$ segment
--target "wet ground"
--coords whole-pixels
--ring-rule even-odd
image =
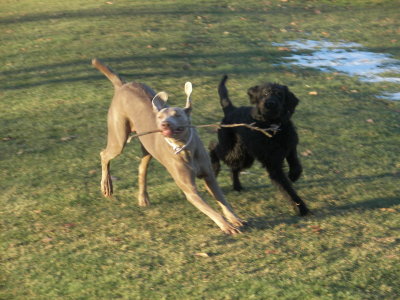
[[[400,60],[394,59],[388,54],[371,52],[366,50],[361,44],[355,43],[338,42],[305,40],[296,40],[283,43],[273,43],[274,46],[285,47],[289,48],[294,53],[287,57],[288,63],[294,65],[310,68],[315,68],[325,72],[339,72],[347,74],[350,76],[357,76],[359,80],[367,82],[385,82],[400,83]],[[389,100],[400,100],[400,92],[391,93],[386,91],[377,97]],[[302,54],[295,54],[301,50]]]

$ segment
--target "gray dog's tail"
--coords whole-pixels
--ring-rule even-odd
[[[220,99],[220,103],[222,108],[225,115],[234,108],[235,108],[231,101],[229,97],[228,91],[225,85],[226,81],[227,81],[228,77],[227,75],[224,75],[218,87],[218,92]]]
[[[92,65],[105,75],[113,84],[115,88],[121,87],[125,82],[120,77],[120,76],[113,71],[108,67],[101,62],[101,61],[96,58],[95,58],[93,59],[92,60]]]

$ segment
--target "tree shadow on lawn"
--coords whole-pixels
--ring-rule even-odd
[[[44,22],[52,20],[64,20],[83,19],[87,20],[91,18],[113,18],[155,16],[175,18],[187,15],[199,16],[204,15],[213,15],[219,17],[242,17],[243,14],[250,15],[257,15],[262,16],[269,14],[287,16],[287,10],[277,6],[270,7],[270,5],[265,5],[268,9],[268,11],[263,10],[258,6],[252,9],[243,9],[239,8],[231,9],[230,5],[222,3],[215,5],[205,5],[201,3],[192,2],[188,4],[179,4],[180,3],[160,3],[156,5],[142,4],[137,5],[133,4],[121,7],[113,7],[107,4],[94,8],[71,10],[65,10],[50,12],[44,12],[25,14],[18,16],[4,17],[0,19],[0,24],[26,23],[29,22]],[[304,6],[298,10],[305,11]],[[339,8],[333,8],[335,11]]]
[[[260,66],[259,62],[254,60],[254,58],[263,60],[276,62],[284,55],[278,51],[248,50],[250,51],[215,53],[182,53],[126,56],[117,58],[113,57],[99,57],[104,63],[112,68],[120,75],[128,81],[143,81],[144,78],[159,77],[181,78],[183,77],[218,76],[217,81],[224,73],[245,75],[250,74],[260,74],[270,72],[275,70],[282,71],[282,66],[271,65],[267,66]],[[2,72],[4,78],[1,89],[8,90],[26,88],[57,83],[65,83],[89,81],[103,81],[105,77],[92,67],[90,59],[80,59],[67,62],[21,68]],[[208,60],[216,61],[213,65],[204,67],[204,63]],[[227,66],[223,69],[217,67],[221,65]],[[159,65],[163,65],[163,69],[156,68]],[[169,65],[164,64],[166,59]],[[143,71],[143,69],[149,69],[149,71]],[[186,67],[189,63],[190,67]]]
[[[314,9],[301,4],[295,4],[282,8],[282,4],[277,4],[265,2],[262,6],[258,5],[254,7],[233,7],[229,4],[221,3],[214,5],[205,5],[201,2],[191,2],[187,4],[174,3],[159,3],[155,5],[138,4],[140,5],[130,4],[129,6],[115,7],[105,4],[102,6],[84,9],[55,11],[50,13],[44,12],[25,14],[18,16],[4,17],[0,19],[0,24],[7,24],[33,22],[42,22],[52,20],[59,20],[86,19],[104,17],[114,18],[142,16],[172,16],[176,18],[179,16],[190,15],[198,16],[203,15],[211,15],[231,17],[234,16],[242,17],[243,14],[264,16],[269,14],[287,16],[289,8],[294,13],[306,13],[315,14]],[[346,6],[331,6],[323,5],[323,14],[336,13],[342,14],[345,13],[351,14],[351,10]],[[377,10],[375,6],[362,5],[362,11],[367,15]],[[393,4],[387,4],[386,7],[391,7],[398,8],[394,2]]]

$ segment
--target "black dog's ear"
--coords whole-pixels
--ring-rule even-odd
[[[286,87],[285,86],[286,92],[286,102],[287,108],[292,115],[295,111],[296,106],[298,105],[300,100]]]
[[[251,105],[252,104],[256,104],[258,102],[259,86],[256,86],[249,88],[247,92],[247,93],[249,97]]]

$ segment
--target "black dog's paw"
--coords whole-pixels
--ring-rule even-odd
[[[295,207],[296,211],[297,211],[298,215],[303,216],[313,215],[312,214],[312,212],[308,209],[306,205],[302,204],[304,205],[299,205]]]
[[[233,185],[233,189],[236,191],[240,192],[244,190],[243,186],[239,183],[237,183]]]

